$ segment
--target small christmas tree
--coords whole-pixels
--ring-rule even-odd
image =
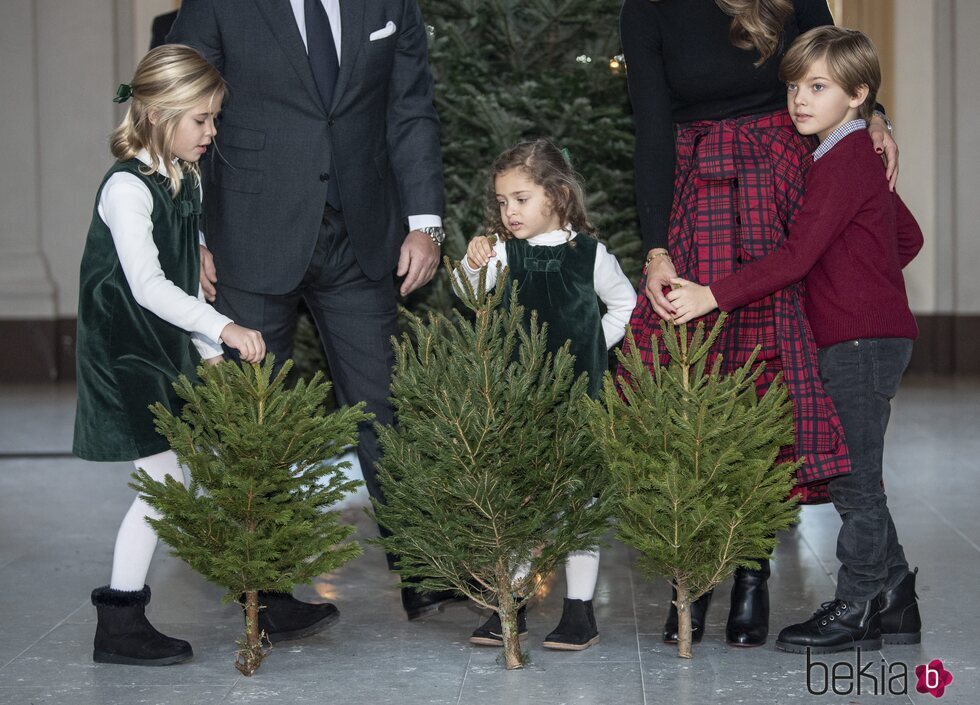
[[[793,443],[792,403],[778,377],[760,400],[754,387],[762,365],[752,370],[757,349],[743,367],[728,376],[720,376],[720,355],[707,370],[708,353],[725,320],[722,314],[706,339],[702,322],[689,340],[687,326],[663,322],[661,339],[672,360],[667,368],[656,359],[652,376],[644,365],[630,335],[628,341],[629,354],[617,353],[628,375],[615,381],[607,373],[601,402],[590,402],[593,424],[600,439],[619,499],[617,537],[640,552],[638,564],[646,574],[667,576],[675,588],[679,623],[678,656],[690,659],[692,640],[690,605],[740,567],[757,567],[752,560],[772,554],[775,532],[796,522],[796,499],[789,497],[798,463],[775,463],[780,447]]]
[[[246,676],[257,670],[266,653],[258,627],[258,591],[286,591],[361,554],[358,544],[345,541],[355,529],[338,524],[338,512],[324,511],[360,484],[346,479],[341,466],[326,462],[357,442],[357,425],[372,418],[359,405],[326,414],[322,407],[330,389],[319,374],[288,389],[283,384],[292,362],[287,361],[273,379],[274,361],[270,354],[261,366],[226,362],[213,366],[202,363],[197,370],[201,384],[193,384],[183,376],[173,385],[185,403],[180,417],[175,417],[159,403],[152,408],[158,429],[192,476],[189,488],[171,477],[161,484],[139,469],[131,485],[164,517],[148,521],[176,555],[208,579],[227,589],[226,601],[237,600],[244,593],[245,633],[235,665]]]
[[[463,301],[476,314],[472,320],[455,311],[451,320],[433,311],[427,321],[411,316],[411,330],[396,342],[396,365],[392,382],[393,400],[399,423],[397,428],[380,428],[379,433],[384,455],[378,471],[386,504],[375,503],[376,520],[393,534],[377,542],[400,559],[398,571],[417,588],[431,591],[453,589],[500,615],[506,668],[513,669],[524,665],[518,641],[517,612],[572,551],[594,548],[607,528],[612,498],[585,411],[586,375],[574,380],[573,359],[566,345],[553,355],[547,351],[547,331],[532,314],[528,328],[515,294],[508,308],[500,306],[505,287],[501,285],[491,297],[485,295],[485,271],[475,292],[462,274],[454,282]],[[531,564],[525,578],[514,579],[519,567]]]

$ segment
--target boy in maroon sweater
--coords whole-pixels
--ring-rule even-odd
[[[829,481],[829,494],[842,519],[836,554],[841,562],[835,599],[824,604],[808,621],[782,629],[775,646],[790,652],[828,653],[858,647],[877,650],[883,643],[919,643],[921,626],[915,595],[915,573],[910,572],[890,515],[882,485],[882,449],[891,403],[909,360],[918,329],[908,304],[902,271],[922,247],[923,237],[915,220],[897,194],[890,192],[884,167],[865,130],[880,82],[879,63],[872,43],[860,32],[826,25],[801,35],[784,56],[779,75],[787,84],[788,109],[799,132],[821,139],[808,175],[805,201],[781,249],[706,287],[678,278],[668,297],[676,309],[675,323],[687,322],[716,308],[728,312],[796,282],[805,281],[807,314],[817,345],[821,379],[841,418],[850,451],[852,472]]]

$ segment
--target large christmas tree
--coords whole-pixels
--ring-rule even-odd
[[[738,567],[757,567],[753,559],[772,554],[776,532],[796,522],[796,499],[789,497],[798,463],[776,463],[780,448],[793,442],[792,410],[786,389],[778,377],[760,400],[754,386],[762,365],[753,368],[755,354],[732,375],[720,375],[720,356],[708,367],[709,352],[726,318],[723,313],[707,337],[702,322],[691,336],[685,323],[678,328],[668,321],[662,324],[661,343],[670,355],[669,367],[660,366],[658,358],[651,375],[629,335],[629,354],[618,353],[627,374],[614,381],[607,373],[601,402],[590,402],[592,417],[618,496],[617,538],[639,551],[638,566],[648,575],[666,576],[675,587],[679,622],[678,655],[692,657],[691,604],[731,574]]]
[[[375,505],[377,520],[393,534],[378,541],[388,552],[399,556],[398,571],[416,587],[429,590],[455,589],[500,615],[506,668],[519,668],[523,662],[518,643],[517,612],[572,551],[595,548],[607,527],[612,497],[584,405],[588,376],[574,379],[573,360],[566,345],[553,355],[547,349],[547,332],[533,316],[526,330],[523,310],[513,295],[510,307],[499,307],[506,287],[503,280],[492,297],[485,296],[482,282],[475,293],[463,275],[463,301],[476,312],[472,319],[454,311],[450,319],[433,311],[426,320],[412,315],[412,329],[396,345],[396,366],[391,389],[399,426],[378,429],[384,453],[378,472],[386,501]]]
[[[274,376],[272,355],[260,366],[223,362],[214,366],[203,363],[198,367],[199,385],[182,376],[173,386],[186,403],[179,418],[158,403],[152,408],[157,427],[193,478],[188,488],[170,476],[165,483],[155,481],[143,470],[134,473],[133,487],[164,517],[147,520],[175,554],[208,579],[226,589],[226,600],[238,600],[243,593],[246,631],[235,664],[244,675],[252,675],[266,654],[258,627],[259,591],[285,592],[360,555],[359,545],[346,541],[355,528],[338,524],[339,513],[327,510],[360,484],[346,479],[341,466],[328,462],[358,442],[357,424],[372,418],[359,405],[325,414],[323,406],[330,387],[319,374],[286,390],[284,384],[291,360]]]
[[[612,251],[631,280],[637,280],[642,262],[633,191],[633,127],[618,34],[619,0],[419,0],[429,31],[429,60],[435,83],[435,100],[441,123],[446,195],[445,225],[448,237],[443,252],[454,260],[462,258],[467,241],[481,232],[485,189],[492,160],[502,151],[523,139],[547,137],[567,150],[574,168],[583,176],[591,216],[601,238]],[[409,296],[405,307],[419,314],[433,309],[447,315],[457,304],[447,277],[437,276],[434,282]],[[324,365],[313,325],[305,324],[298,329],[297,359],[304,372]]]
[[[590,212],[600,234],[631,278],[639,272],[640,243],[637,231],[632,178],[633,134],[623,60],[619,54],[618,17],[622,0],[419,0],[423,15],[430,29],[430,63],[435,82],[436,105],[442,124],[442,142],[446,189],[447,256],[461,258],[468,240],[480,233],[489,166],[499,153],[523,139],[546,137],[567,150],[574,168],[584,177]],[[408,304],[415,309],[435,308],[446,313],[455,305],[449,282],[444,277],[418,293]]]

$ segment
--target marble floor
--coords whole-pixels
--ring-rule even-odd
[[[610,705],[732,703],[926,703],[934,697],[915,692],[914,666],[939,658],[955,678],[940,703],[980,703],[976,639],[980,634],[980,613],[973,601],[980,586],[980,515],[977,490],[980,473],[980,379],[911,378],[906,381],[894,407],[886,455],[886,479],[891,509],[909,559],[920,568],[918,589],[925,628],[921,646],[889,646],[861,657],[874,662],[858,690],[845,676],[856,664],[852,652],[816,658],[826,669],[768,646],[740,651],[724,645],[727,587],[720,588],[710,614],[707,635],[691,660],[682,660],[658,639],[670,593],[662,583],[650,583],[632,569],[631,551],[614,542],[604,553],[596,601],[601,643],[581,653],[548,652],[539,645],[560,614],[563,580],[559,575],[529,617],[531,665],[519,672],[504,672],[495,649],[473,647],[465,640],[482,617],[462,603],[420,622],[407,623],[399,605],[395,577],[385,571],[383,556],[371,546],[360,559],[297,590],[301,597],[336,601],[343,618],[320,635],[275,647],[256,675],[246,679],[233,668],[235,640],[242,621],[236,608],[219,603],[221,592],[160,548],[148,580],[154,592],[149,617],[163,632],[190,640],[196,655],[188,664],[162,668],[101,665],[91,662],[95,615],[88,592],[107,581],[115,530],[131,499],[127,464],[96,464],[73,459],[69,454],[73,408],[72,386],[0,386],[0,705],[89,705],[250,703],[359,705],[372,703],[474,705],[505,703]],[[822,601],[832,598],[836,571],[835,538],[839,520],[831,506],[804,508],[800,526],[780,537],[771,580],[773,629],[805,618]],[[365,536],[374,528],[355,506],[346,511]],[[882,681],[882,668],[887,676],[908,669],[908,681]],[[838,681],[827,684],[824,674],[837,665]]]

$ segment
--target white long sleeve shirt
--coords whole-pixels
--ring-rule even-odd
[[[137,303],[166,321],[191,333],[192,341],[202,358],[206,359],[221,355],[220,335],[225,326],[233,322],[205,302],[202,288],[198,286],[198,297],[190,296],[167,278],[160,265],[159,254],[152,236],[153,225],[152,220],[153,199],[149,188],[134,174],[119,172],[110,177],[102,190],[97,207],[98,215],[109,228],[124,275]],[[143,149],[136,158],[149,166],[150,155]],[[162,163],[157,170],[165,175]]]
[[[607,350],[625,338],[625,329],[637,301],[637,295],[631,283],[622,270],[615,256],[600,241],[597,245],[593,278],[595,292],[607,309],[601,320]],[[577,232],[560,229],[528,238],[527,243],[532,246],[553,246],[562,244],[577,236]],[[497,279],[497,262],[502,268],[507,266],[506,242],[499,239],[494,247],[495,256],[491,257],[487,271],[486,286],[488,291],[494,287]],[[462,264],[468,279],[474,287],[479,283],[480,269],[473,269],[464,256]]]

